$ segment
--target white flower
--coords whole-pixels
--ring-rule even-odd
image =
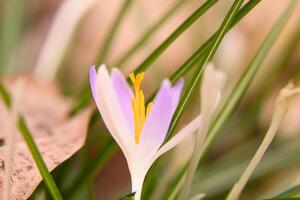
[[[180,95],[183,85],[183,80],[178,81],[173,87],[169,80],[164,80],[153,102],[145,106],[144,96],[140,87],[144,74],[142,73],[136,75],[132,74],[130,76],[131,81],[133,82],[134,90],[131,89],[123,75],[119,70],[114,68],[110,75],[105,66],[101,65],[97,73],[95,67],[91,67],[90,72],[90,82],[94,99],[100,112],[104,122],[109,131],[120,147],[126,158],[130,172],[132,184],[132,192],[135,192],[135,199],[139,200],[141,195],[142,187],[146,174],[155,160],[161,156],[162,154],[176,146],[188,136],[195,132],[201,125],[203,118],[199,115],[167,142],[162,145],[166,137],[171,120],[178,104]]]

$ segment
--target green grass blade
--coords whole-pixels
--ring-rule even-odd
[[[145,44],[158,29],[172,16],[184,5],[184,3],[188,2],[189,1],[177,0],[171,7],[171,8],[167,10],[165,14],[156,22],[150,27],[146,30],[144,34],[138,39],[137,40],[123,55],[121,55],[119,59],[117,59],[115,66],[121,67],[130,57],[134,53]]]
[[[215,161],[214,161],[207,165],[201,167],[201,169],[197,172],[192,190],[192,195],[200,192],[206,192],[210,197],[214,197],[222,195],[226,195],[229,190],[243,171],[249,162],[249,160],[251,157],[251,152],[255,151],[255,147],[254,149],[253,146],[257,147],[257,138],[249,143],[245,143],[246,147],[241,153],[236,152],[235,153],[236,149],[232,149],[229,153],[227,153]],[[272,176],[272,174],[276,174],[300,163],[300,158],[296,152],[300,151],[300,146],[299,139],[291,139],[286,141],[285,141],[279,145],[277,145],[265,155],[265,159],[263,159],[251,178],[250,177],[250,182],[252,183],[260,180],[264,180],[264,178]],[[228,154],[234,154],[236,157],[228,156]],[[241,148],[237,149],[241,151]],[[234,161],[231,159],[234,158]]]
[[[300,194],[300,184],[293,186],[289,188],[277,195],[271,198],[264,199],[267,200],[275,200],[284,199],[289,197],[293,197]]]
[[[186,72],[190,70],[191,67],[195,66],[195,65],[203,55],[208,48],[209,46],[216,37],[217,32],[207,40],[194,54],[173,73],[170,77],[170,79],[173,83],[179,80]],[[229,29],[225,31],[227,31],[227,32],[233,27],[259,3],[262,1],[260,0],[251,0],[248,2],[241,8],[232,21]]]
[[[5,105],[9,108],[11,108],[11,98],[9,94],[4,85],[0,82],[0,92],[1,98],[2,98]]]
[[[38,149],[26,124],[24,118],[20,117],[18,121],[18,123],[19,129],[33,157],[41,175],[53,199],[58,200],[62,200],[62,197],[46,165],[43,160],[41,155]],[[10,98],[9,94],[5,87],[0,83],[0,94],[5,103],[7,107],[11,108]]]
[[[207,42],[206,42],[180,67],[178,69],[174,74],[170,76],[170,81],[175,82],[188,71],[190,70],[190,68],[196,64],[203,54],[207,49],[209,45],[213,40],[215,36],[214,34]],[[238,22],[247,14],[248,14],[250,10],[258,4],[262,0],[251,0],[248,2],[243,6],[235,17],[231,25],[231,28]],[[86,88],[85,88],[79,98],[78,97],[79,100],[73,109],[71,113],[73,114],[80,110],[80,109],[84,107],[90,102],[91,98],[90,91]],[[150,101],[153,99],[154,95],[153,95],[147,100]],[[115,65],[118,66],[120,65]]]
[[[26,143],[33,157],[43,179],[53,199],[57,200],[61,200],[63,199],[46,165],[42,158],[42,157],[36,145],[28,128],[25,122],[24,118],[21,117],[19,120],[19,128]]]
[[[96,66],[98,66],[104,62],[109,54],[110,51],[112,46],[113,40],[123,19],[127,12],[132,2],[132,0],[124,0],[124,2],[119,11],[118,14],[113,22],[111,27],[109,31],[108,30],[107,35],[104,40],[104,43],[100,50],[100,53],[96,60]]]
[[[24,5],[24,0],[7,0],[2,3],[3,6],[4,4],[3,13],[1,26],[0,45],[0,73],[2,73],[9,63],[9,59],[11,58],[11,53],[16,44],[16,41],[18,41],[19,36],[21,29],[23,17]]]
[[[200,17],[219,0],[208,0],[203,4],[178,27],[164,42],[160,44],[158,48],[151,53],[146,59],[145,61],[136,68],[135,73],[143,71],[147,69],[164,50],[174,42],[180,35],[182,33],[187,29]],[[78,98],[79,100],[75,105],[71,112],[71,114],[73,114],[77,112],[84,107],[90,102],[91,98],[90,92],[87,86],[83,88],[83,91]],[[97,60],[97,65],[98,65],[102,62],[101,57],[103,56],[100,56]]]
[[[200,64],[196,70],[194,75],[186,88],[183,93],[183,98],[181,99],[177,108],[170,127],[170,132],[173,133],[181,117],[185,107],[186,107],[187,103],[200,80],[201,75],[205,64],[209,62],[213,57],[215,53],[226,33],[230,26],[232,20],[242,5],[243,0],[235,0],[222,23],[217,33],[216,37],[213,41],[208,51],[202,59]],[[187,171],[187,175],[184,182],[179,198],[180,199],[187,199],[189,195],[191,186],[200,156],[198,156],[199,152],[193,153],[189,167]],[[197,143],[194,144],[197,145]]]
[[[173,134],[180,119],[182,115],[183,111],[187,104],[188,100],[189,100],[192,93],[198,84],[203,70],[204,65],[212,59],[215,53],[226,33],[230,26],[232,20],[239,9],[243,2],[243,0],[236,0],[225,18],[218,31],[217,30],[217,34],[213,40],[213,41],[209,46],[209,48],[203,57],[200,64],[197,67],[195,74],[192,78],[192,79],[188,84],[186,88],[183,92],[182,97],[183,97],[180,101],[173,117],[172,123],[171,123],[169,131],[168,138]]]
[[[250,84],[254,78],[260,66],[268,54],[270,50],[273,46],[287,22],[295,7],[297,0],[294,0],[292,4],[289,7],[283,14],[276,23],[259,48],[257,52],[252,61],[242,76],[224,104],[220,110],[212,124],[207,137],[204,147],[204,153],[205,155],[211,146],[219,131],[231,115],[234,110],[244,95]]]
[[[110,139],[107,143],[103,149],[105,150],[99,154],[96,159],[91,162],[87,165],[73,182],[72,186],[65,192],[66,196],[66,199],[73,199],[73,198],[77,191],[79,192],[82,186],[83,186],[94,176],[102,169],[112,156],[116,153],[118,149],[116,144],[113,140],[111,137]]]
[[[209,47],[210,44],[211,46],[211,43],[216,37],[217,32],[214,34],[203,44],[201,46],[196,52],[181,65],[169,78],[172,83],[174,83],[177,81],[197,64],[203,56],[205,52]],[[245,4],[239,11],[231,23],[230,27],[227,31],[227,32],[245,16],[251,11],[251,9],[255,7],[262,0],[251,0]],[[157,91],[155,91],[148,100],[148,102],[152,101]]]
[[[164,51],[166,49],[186,30],[200,17],[210,8],[219,0],[208,0],[202,5],[179,26],[166,40],[162,43],[135,69],[135,73],[141,72],[146,70]]]

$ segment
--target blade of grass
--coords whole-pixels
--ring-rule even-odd
[[[226,31],[230,25],[230,21],[231,22],[233,18],[235,13],[237,12],[236,8],[236,4],[233,5],[234,10],[231,9],[217,32],[217,34],[213,40],[213,43],[209,45],[209,49],[206,52],[202,58],[201,62],[197,68],[196,72],[193,74],[195,74],[192,78],[192,79],[184,91],[182,95],[183,97],[180,101],[173,117],[173,119],[169,129],[168,138],[170,138],[173,134],[175,130],[177,124],[187,103],[188,100],[199,81],[204,65],[210,60],[211,60],[215,53],[218,47],[226,33]],[[240,6],[239,3],[238,6]]]
[[[107,143],[103,149],[105,150],[99,154],[96,159],[95,159],[86,166],[77,177],[70,188],[66,190],[65,195],[66,193],[66,198],[64,199],[73,199],[74,195],[78,192],[79,192],[82,186],[83,186],[102,169],[112,156],[116,153],[118,149],[116,144],[111,137],[110,139]]]
[[[252,61],[246,70],[229,96],[229,97],[223,105],[212,124],[207,137],[204,147],[204,149],[199,161],[199,165],[203,161],[205,153],[207,153],[218,133],[218,132],[228,119],[231,115],[233,111],[237,106],[243,96],[248,88],[260,66],[278,37],[285,25],[288,20],[290,13],[285,13],[285,15],[280,18],[274,26],[271,31],[267,36],[254,57]]]
[[[19,123],[19,128],[26,143],[33,157],[43,179],[53,199],[57,200],[61,200],[63,199],[46,165],[37,147],[27,126],[23,117],[22,116],[19,120],[18,125]]]
[[[207,138],[204,147],[203,155],[205,155],[211,146],[219,131],[223,126],[239,103],[242,98],[246,92],[254,78],[259,68],[273,46],[286,24],[293,10],[289,9],[281,16],[273,27],[269,34],[268,34],[259,48],[256,54],[249,65],[244,73],[229,96],[229,97],[223,105],[212,124]],[[203,156],[200,161],[203,160]]]
[[[224,160],[219,160],[215,161],[208,165],[201,168],[201,172],[196,174],[195,180],[192,191],[192,195],[200,192],[204,192],[208,194],[208,196],[213,197],[226,193],[232,186],[235,181],[240,175],[249,162],[251,155],[248,153],[254,150],[253,145],[249,145],[246,155],[242,153],[238,156],[239,162],[232,163],[230,159],[224,164]],[[297,153],[300,150],[299,139],[291,139],[280,144],[271,150],[265,156],[265,160],[264,158],[253,175],[250,179],[250,183],[261,180],[268,176],[269,176],[282,170],[283,171],[290,167],[294,166],[300,163],[300,158]],[[225,155],[221,157],[226,157],[226,153]],[[255,142],[256,146],[258,144]],[[258,138],[254,139],[257,140]]]
[[[179,80],[191,67],[195,66],[195,65],[203,55],[209,46],[213,41],[216,38],[217,32],[209,38],[193,55],[174,72],[170,77],[170,79],[173,83]],[[230,27],[226,30],[227,32],[233,27],[245,16],[259,3],[263,0],[250,0],[242,7],[233,19],[230,25]]]
[[[184,21],[171,35],[167,37],[167,39],[158,46],[134,71],[136,73],[144,71],[165,51],[182,33],[186,30],[200,17],[210,8],[216,3],[219,1],[217,0],[208,0],[202,5]]]
[[[9,63],[11,56],[12,51],[16,44],[16,41],[18,41],[19,36],[21,29],[23,16],[24,6],[24,1],[22,0],[7,0],[2,3],[4,6],[1,27],[0,49],[0,73],[2,73],[5,69]]]
[[[100,53],[96,60],[96,66],[98,66],[104,62],[108,56],[110,52],[112,45],[113,41],[118,30],[120,26],[120,25],[125,17],[126,14],[132,2],[132,0],[124,0],[124,1],[115,19],[112,23],[110,30],[107,33],[106,37],[105,37],[103,46],[100,49]]]
[[[4,85],[0,82],[0,94],[2,98],[5,105],[10,108],[11,106],[11,98],[9,94]]]
[[[170,77],[171,82],[174,83],[177,81],[199,62],[215,38],[216,38],[217,32],[215,32],[205,43],[201,45],[199,49],[181,65]],[[225,30],[228,32],[235,25],[245,16],[250,12],[252,8],[254,8],[257,4],[261,2],[261,0],[250,0],[241,8],[232,21],[228,30]],[[148,100],[148,103],[150,100],[151,102],[154,97],[157,91],[155,91]],[[168,139],[174,134],[174,130],[173,132],[169,132]]]
[[[175,82],[188,71],[191,67],[195,65],[201,57],[215,37],[215,34],[213,38],[213,36],[206,42],[180,67],[178,69],[174,74],[170,76],[170,80],[174,83]],[[262,0],[251,0],[245,4],[239,11],[232,22],[231,27],[229,28],[231,28],[238,22],[246,15],[247,15],[251,9],[255,7]],[[90,90],[85,87],[85,88],[78,99],[80,99],[79,100],[73,109],[72,108],[71,114],[74,114],[89,103],[91,99]],[[153,92],[155,93],[147,100],[150,101],[153,99],[154,95],[157,92]]]
[[[217,33],[216,37],[213,41],[208,50],[197,69],[192,79],[183,93],[183,99],[181,99],[178,106],[176,110],[170,127],[170,131],[174,130],[182,114],[184,109],[186,106],[189,99],[197,84],[199,83],[202,72],[205,65],[207,63],[212,59],[215,53],[226,33],[226,30],[229,29],[232,20],[240,8],[244,0],[235,0],[222,23]],[[179,199],[186,199],[188,198],[192,182],[197,166],[199,160],[201,155],[201,151],[196,153],[194,148],[194,151],[187,173],[180,195],[179,194]],[[197,146],[197,143],[194,144]]]
[[[295,197],[295,196],[300,194],[300,184],[293,186],[278,194],[271,198],[267,198],[264,200],[277,200],[291,197]]]
[[[51,175],[44,161],[43,160],[41,155],[38,149],[26,124],[24,119],[21,115],[18,120],[18,124],[20,132],[21,132],[24,139],[38,168],[41,175],[53,199],[57,200],[61,200],[63,199]],[[4,101],[7,107],[10,108],[11,104],[9,100],[8,102],[7,99],[10,99],[9,93],[6,89],[1,83],[0,85],[1,87],[0,94]]]
[[[174,15],[184,4],[185,3],[189,1],[177,0],[171,7],[171,8],[167,10],[165,14],[156,22],[150,27],[148,28],[142,36],[138,38],[134,44],[122,55],[121,55],[119,59],[117,59],[115,66],[121,67],[130,57],[132,55],[148,41],[153,35],[166,21],[170,19],[170,17]]]

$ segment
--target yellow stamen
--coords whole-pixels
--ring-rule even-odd
[[[131,100],[133,113],[134,115],[134,120],[135,136],[135,140],[136,144],[139,144],[141,134],[145,121],[148,116],[152,106],[152,102],[149,103],[145,110],[145,101],[143,92],[141,89],[141,83],[144,77],[144,73],[140,73],[136,75],[135,76],[132,72],[129,76],[133,84],[134,91],[135,95]]]

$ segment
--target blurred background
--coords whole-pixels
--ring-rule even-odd
[[[204,1],[196,0],[169,0],[165,1],[103,0],[1,0],[0,5],[0,66],[1,78],[17,74],[25,74],[57,82],[63,94],[77,101],[88,82],[88,71],[90,66],[100,62],[110,67],[119,67],[126,75],[132,71]],[[281,88],[291,79],[298,85],[300,84],[300,9],[299,6],[267,58],[243,100],[220,134],[193,185],[192,192],[196,194],[202,192],[209,194],[207,199],[222,199],[239,176],[259,145],[270,123],[275,98]],[[275,140],[252,177],[241,199],[254,199],[274,194],[300,182],[300,133],[300,97],[293,99],[284,122]],[[288,1],[276,0],[263,0],[227,34],[213,60],[218,68],[227,73],[224,100],[251,60],[264,38],[287,5]],[[169,76],[216,31],[230,7],[232,0],[222,0],[215,5],[172,44],[146,72],[145,80],[143,86],[146,95],[151,95],[159,85],[162,79]],[[84,187],[78,189],[78,199],[86,199],[92,195],[95,199],[116,199],[130,192],[130,179],[126,162],[121,152],[117,150],[106,163]],[[190,156],[193,137],[180,146],[163,156],[151,170],[154,178],[145,192],[145,199],[163,199],[166,192]],[[95,159],[98,153],[104,150],[110,138],[101,120],[89,132],[85,146],[71,158],[52,172],[61,189],[70,183],[86,163]],[[198,93],[195,93],[180,123],[179,128],[200,112]],[[126,3],[126,11],[117,27],[111,26]],[[142,43],[129,57],[125,54],[141,39]],[[45,191],[43,184],[40,184],[32,199]],[[165,16],[163,20],[148,37],[143,36]],[[115,31],[113,39],[108,37],[114,27]],[[110,38],[109,48],[104,46]],[[184,77],[189,80],[190,73]]]

